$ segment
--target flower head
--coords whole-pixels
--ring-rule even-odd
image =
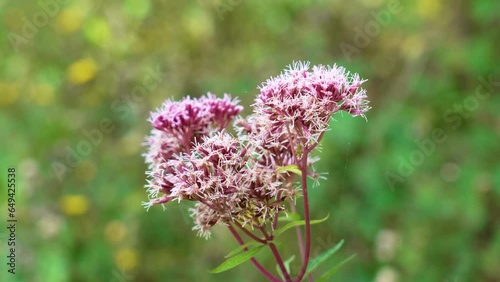
[[[152,201],[160,203],[167,199],[190,200],[198,202],[192,213],[196,224],[195,229],[202,235],[207,236],[210,227],[217,223],[225,224],[235,222],[242,225],[261,226],[267,222],[279,211],[285,209],[281,203],[284,199],[292,197],[295,193],[294,188],[282,186],[283,176],[276,173],[276,167],[271,165],[262,165],[254,147],[225,132],[219,132],[203,138],[202,142],[196,143],[190,154],[181,154],[166,162],[165,166],[171,168],[171,171],[162,170],[166,173],[153,175],[157,183],[171,183],[170,189],[163,189],[164,196]]]
[[[318,158],[311,157],[310,152],[317,147],[321,138],[328,127],[329,120],[337,111],[344,111],[354,116],[363,116],[369,108],[365,92],[360,86],[364,81],[356,74],[351,74],[341,67],[315,66],[310,68],[308,63],[298,63],[292,65],[280,75],[269,79],[259,87],[260,92],[253,106],[255,112],[245,119],[238,116],[242,109],[237,100],[226,94],[221,99],[210,93],[200,98],[185,98],[178,102],[167,100],[150,118],[153,129],[145,144],[150,148],[145,155],[149,168],[147,186],[150,199],[146,207],[175,200],[187,200],[197,202],[191,212],[198,234],[208,238],[212,226],[216,224],[235,224],[242,228],[261,228],[272,221],[275,229],[277,216],[285,207],[286,200],[294,200],[300,190],[294,182],[296,177],[287,167],[299,169],[302,174],[315,178],[319,177],[312,166]],[[224,130],[233,120],[237,136],[228,133]]]
[[[210,93],[198,99],[188,97],[178,102],[170,100],[165,101],[162,106],[158,111],[151,114],[150,121],[155,129],[166,133],[170,136],[177,138],[181,147],[189,148],[192,142],[212,132],[224,129],[232,119],[240,113],[243,108],[238,105],[239,100],[233,99],[226,93],[223,98],[217,98],[213,93]]]
[[[147,137],[145,145],[149,148],[148,152],[144,155],[147,163],[149,164],[149,178],[147,188],[150,194],[150,198],[155,199],[149,205],[163,203],[172,199],[171,192],[175,185],[174,180],[176,178],[164,177],[173,174],[175,169],[169,161],[175,160],[177,155],[184,153],[190,153],[192,147],[195,142],[201,142],[203,137],[224,129],[232,120],[236,116],[241,112],[242,107],[238,105],[238,99],[233,99],[226,93],[223,98],[218,98],[209,92],[207,95],[197,99],[188,97],[178,102],[170,100],[165,101],[160,109],[151,114],[150,121],[153,125],[153,129],[150,136]],[[161,192],[165,196],[158,198]]]
[[[310,68],[308,63],[296,62],[280,75],[269,79],[260,86],[260,92],[254,105],[254,113],[267,117],[269,125],[268,130],[275,138],[279,139],[281,135],[292,135],[292,139],[305,146],[312,146],[318,142],[323,132],[327,130],[329,121],[332,115],[339,111],[346,111],[354,116],[363,115],[369,108],[365,90],[360,87],[363,82],[357,74],[351,74],[341,67],[335,65],[332,67],[319,65]]]

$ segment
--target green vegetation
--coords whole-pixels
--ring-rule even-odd
[[[0,1],[0,131],[3,139],[0,160],[0,219],[1,281],[263,281],[263,276],[248,262],[221,274],[208,273],[222,263],[226,254],[238,246],[226,228],[216,228],[210,241],[197,237],[185,203],[154,207],[147,212],[140,204],[147,199],[142,141],[149,131],[148,114],[166,99],[201,95],[209,91],[221,96],[226,91],[240,98],[247,114],[259,84],[295,60],[305,60],[315,64],[339,64],[363,77],[372,108],[367,114],[368,121],[338,114],[323,139],[318,171],[328,173],[328,179],[309,191],[313,219],[331,215],[323,224],[313,225],[312,257],[318,256],[344,240],[343,247],[317,269],[321,274],[352,256],[328,281],[496,281],[500,275],[500,110],[500,49],[500,2],[495,0],[335,1],[310,0],[298,1],[154,1],[150,0],[102,1],[91,0],[77,1],[47,0],[43,1]],[[17,220],[16,275],[8,274],[5,267],[7,253],[7,167],[17,168],[16,214]],[[292,230],[281,235],[284,260],[296,256],[289,264],[292,272],[300,267],[299,250]],[[266,249],[256,256],[270,269],[275,269],[271,254]]]

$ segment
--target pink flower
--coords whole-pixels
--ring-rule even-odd
[[[261,228],[278,216],[279,212],[285,210],[285,202],[296,197],[300,190],[295,183],[295,175],[289,171],[282,172],[281,168],[289,166],[299,169],[315,179],[320,178],[311,166],[318,160],[309,154],[318,144],[328,126],[331,116],[340,111],[345,111],[354,116],[363,116],[369,108],[365,92],[361,87],[363,82],[357,74],[350,74],[341,67],[314,66],[310,69],[308,63],[296,62],[279,76],[269,79],[260,86],[260,92],[253,106],[255,112],[245,119],[237,117],[242,109],[237,100],[226,94],[221,99],[210,93],[197,99],[187,97],[178,102],[167,100],[150,118],[153,129],[145,144],[150,148],[145,155],[146,161],[149,165],[147,189],[151,200],[144,204],[148,207],[174,200],[187,200],[197,202],[191,212],[199,235],[208,237],[212,226],[216,224],[231,224]],[[235,119],[236,136],[231,135],[224,130]]]
[[[197,99],[193,99],[188,97],[178,102],[170,100],[165,101],[160,109],[151,114],[150,121],[154,127],[150,136],[147,137],[145,145],[149,148],[148,152],[144,155],[147,163],[149,164],[148,181],[147,187],[150,197],[154,199],[148,205],[163,203],[173,199],[170,195],[175,185],[172,178],[164,177],[173,173],[174,169],[171,165],[167,165],[168,161],[175,159],[175,156],[184,153],[189,153],[194,143],[203,141],[203,137],[224,129],[232,120],[236,116],[241,112],[242,107],[238,105],[238,99],[233,99],[226,93],[223,98],[218,98],[209,92],[207,95]],[[161,192],[165,195],[161,198],[158,198]]]
[[[284,209],[282,202],[287,198],[294,197],[296,190],[292,187],[285,187],[282,183],[284,175],[276,173],[276,166],[270,165],[262,165],[260,156],[251,145],[223,131],[204,138],[202,142],[196,143],[190,154],[181,154],[166,162],[165,166],[172,169],[169,171],[162,169],[166,173],[153,175],[154,181],[159,184],[167,182],[172,184],[170,189],[162,189],[163,196],[153,200],[151,204],[162,203],[169,200],[189,200],[197,202],[196,208],[192,210],[196,225],[194,229],[199,230],[199,235],[208,236],[210,227],[217,223],[225,224],[231,222],[254,227],[265,225],[279,211]]]
[[[162,106],[158,111],[151,114],[150,120],[154,128],[164,132],[178,139],[180,146],[186,150],[190,148],[192,142],[212,132],[221,130],[225,128],[233,118],[239,114],[243,108],[238,105],[238,99],[232,100],[228,94],[224,94],[224,98],[217,98],[213,93],[210,93],[198,99],[193,99],[188,97],[178,102],[170,100],[165,101]]]
[[[254,105],[254,112],[267,118],[269,125],[267,129],[274,139],[278,140],[284,135],[288,135],[292,142],[297,142],[303,146],[315,146],[328,126],[329,121],[332,115],[339,111],[346,111],[354,116],[363,115],[369,108],[365,90],[360,87],[363,82],[357,74],[351,74],[341,67],[335,65],[332,67],[319,65],[310,68],[308,63],[296,62],[279,76],[270,78],[260,86],[260,92]],[[299,147],[293,150],[300,150]]]

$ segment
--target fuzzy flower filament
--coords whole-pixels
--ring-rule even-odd
[[[149,167],[147,185],[150,201],[144,204],[147,208],[168,202],[186,200],[196,202],[190,212],[195,224],[193,228],[201,236],[208,238],[212,227],[217,224],[226,225],[240,245],[245,245],[237,230],[259,243],[269,247],[286,281],[292,281],[273,239],[278,225],[279,214],[289,209],[296,213],[296,198],[302,197],[305,240],[300,226],[296,226],[302,263],[299,273],[293,281],[298,282],[306,275],[311,249],[311,222],[308,195],[308,178],[320,179],[313,166],[319,158],[311,156],[311,152],[318,147],[323,135],[328,129],[330,119],[338,112],[346,112],[353,116],[364,116],[369,109],[366,92],[361,86],[365,81],[356,74],[349,73],[342,67],[321,65],[309,67],[309,63],[295,62],[278,76],[270,78],[258,88],[260,92],[253,105],[253,113],[245,118],[239,116],[242,109],[237,100],[226,94],[221,99],[210,93],[200,98],[185,98],[180,101],[166,100],[158,111],[152,113],[149,120],[153,128],[146,141],[149,150],[144,156]],[[253,264],[271,281],[281,281],[263,268],[253,257]],[[236,132],[234,136],[225,129],[232,123]],[[261,232],[262,238],[255,234]]]
[[[285,208],[281,203],[286,197],[291,197],[294,193],[293,189],[283,188],[280,176],[276,174],[272,167],[266,167],[257,165],[258,160],[250,144],[241,143],[238,139],[225,132],[221,132],[206,138],[194,147],[191,154],[182,156],[182,176],[178,170],[171,176],[179,179],[171,193],[178,199],[194,198],[199,202],[191,212],[196,224],[194,229],[199,231],[199,235],[208,236],[210,228],[216,223],[228,224],[233,223],[243,227],[247,225],[251,228],[263,226],[281,210]]]
[[[292,150],[300,156],[307,148],[313,148],[320,140],[323,134],[327,129],[331,117],[338,111],[345,111],[354,116],[363,116],[369,108],[365,90],[360,87],[363,82],[357,74],[349,74],[344,68],[335,65],[332,67],[319,65],[310,68],[308,63],[297,62],[292,65],[280,75],[269,79],[259,87],[260,92],[254,105],[254,112],[266,118],[269,124],[267,131],[273,139],[280,140],[285,135],[294,144]]]
[[[176,161],[176,156],[185,153],[190,153],[192,147],[195,142],[201,142],[203,137],[222,130],[244,109],[239,105],[237,99],[233,99],[226,93],[223,98],[218,98],[210,92],[206,95],[200,98],[192,98],[188,97],[178,102],[170,100],[165,101],[160,109],[152,113],[149,120],[153,126],[151,134],[146,140],[146,145],[150,148],[145,155],[146,162],[149,166],[147,186],[151,199],[146,206],[168,202],[174,198],[171,193],[175,185],[176,178],[169,177],[181,164],[168,161]]]

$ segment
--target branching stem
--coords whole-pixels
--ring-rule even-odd
[[[255,258],[250,259],[253,264],[269,281],[276,282],[281,282],[281,280],[268,272]],[[243,245],[244,243],[243,241],[235,229],[230,225],[228,225],[228,228],[239,244],[239,245]],[[249,249],[245,248],[243,249],[246,251]]]

